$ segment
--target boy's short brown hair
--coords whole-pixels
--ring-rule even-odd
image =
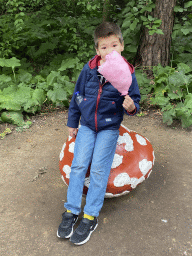
[[[107,37],[111,35],[116,35],[119,39],[121,44],[122,42],[123,44],[123,38],[120,27],[117,24],[109,22],[104,22],[102,23],[95,29],[94,36],[95,47],[98,48],[98,42],[99,38],[103,38]]]

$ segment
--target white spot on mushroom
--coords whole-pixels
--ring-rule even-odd
[[[143,145],[147,145],[146,139],[140,135],[138,134],[134,135],[136,136],[137,141],[139,144],[145,146]]]
[[[139,179],[134,177],[132,178],[131,179],[127,173],[122,173],[118,175],[117,175],[115,179],[114,180],[114,186],[118,187],[122,187],[126,185],[131,185],[131,186],[133,189],[137,187],[136,186],[145,180],[145,177],[143,176],[140,178]]]
[[[153,150],[153,166],[155,161],[155,155]]]
[[[139,162],[139,168],[143,175],[145,176],[147,173],[152,167],[153,163],[152,162],[147,160],[148,159],[143,159],[143,160]]]
[[[115,196],[111,193],[105,193],[105,198],[111,198]]]
[[[125,185],[130,184],[130,180],[131,181],[129,176],[128,174],[124,172],[125,173],[121,173],[115,177],[114,182],[113,182],[115,187],[123,187]]]
[[[69,142],[72,138],[72,136],[68,136],[68,140]]]
[[[111,168],[115,168],[121,165],[123,160],[123,156],[119,155],[120,154],[115,154],[114,157],[113,161],[112,166]]]
[[[131,130],[127,128],[127,127],[122,124],[121,125],[122,127],[128,131],[131,132]]]
[[[134,150],[133,143],[133,141],[131,137],[128,133],[124,133],[123,136],[120,135],[117,142],[118,144],[122,144],[125,143],[125,150],[129,152]]]
[[[67,165],[64,165],[63,170],[65,172],[67,180],[68,179],[70,178],[71,167]]]
[[[90,176],[88,177],[86,177],[84,183],[84,185],[88,188],[89,188],[90,182]]]
[[[127,190],[128,191],[123,191],[123,192],[119,194],[105,193],[105,198],[110,198],[117,197],[128,194],[129,193],[131,192]]]
[[[66,144],[65,142],[60,153],[60,160],[61,162],[64,156],[64,150],[66,146]]]
[[[64,183],[68,186],[68,185],[65,180],[63,176],[63,174],[61,177]]]
[[[142,183],[145,179],[145,178],[143,175],[142,177],[138,179],[139,178],[131,178],[131,184],[130,184],[133,189],[137,187],[138,184]]]
[[[69,152],[74,153],[75,142],[73,142],[69,144]]]
[[[152,171],[152,169],[149,173],[147,178],[149,178],[150,175]]]
[[[119,194],[115,194],[114,197],[117,197],[128,194],[129,193],[131,192],[129,191],[123,191],[123,192]]]

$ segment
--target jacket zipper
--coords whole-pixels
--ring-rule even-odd
[[[95,125],[96,133],[98,131],[97,116],[98,107],[100,99],[102,92],[102,86],[99,82],[99,88],[98,92],[96,105],[95,116]]]

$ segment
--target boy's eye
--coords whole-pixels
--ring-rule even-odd
[[[102,47],[102,49],[106,49],[106,47]]]
[[[116,44],[112,46],[114,47],[118,46],[116,45]]]

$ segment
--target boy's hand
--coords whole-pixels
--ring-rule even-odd
[[[77,132],[77,128],[72,128],[70,127],[68,128],[69,132],[69,136],[73,137],[71,138],[76,138]]]
[[[134,102],[131,98],[131,97],[128,96],[130,95],[126,95],[123,102],[123,106],[125,109],[126,110],[129,112],[131,112],[135,110],[135,106]]]

